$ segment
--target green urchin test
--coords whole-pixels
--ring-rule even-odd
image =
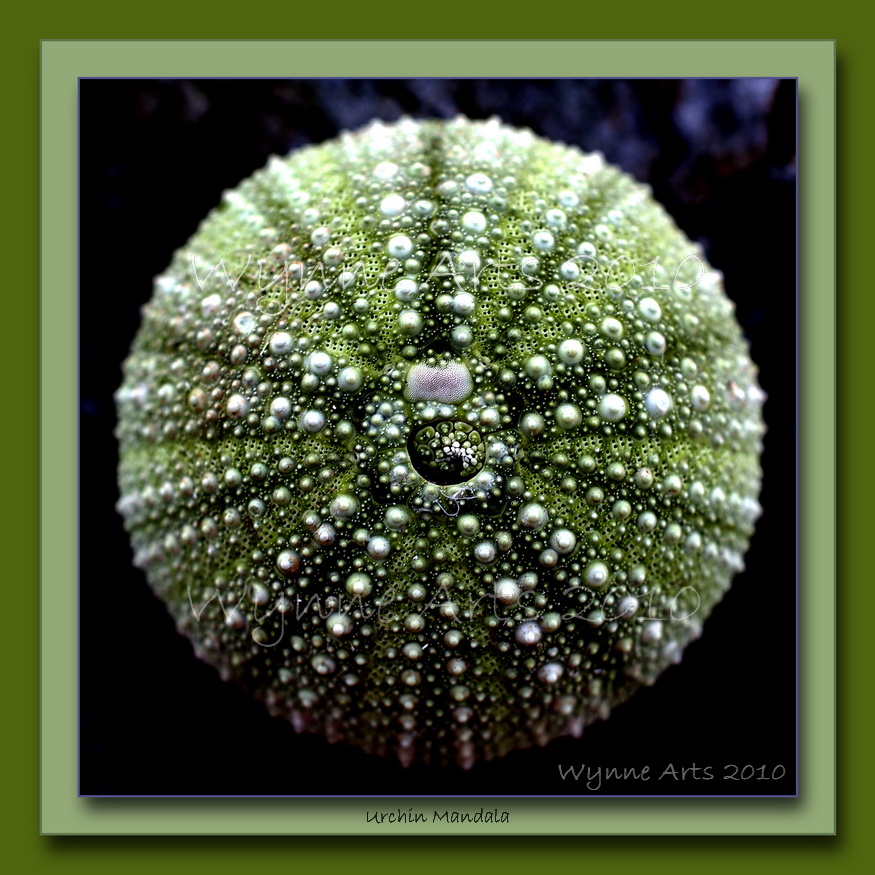
[[[721,278],[640,184],[602,159],[500,124],[459,120],[383,122],[277,159],[227,194],[157,281],[117,391],[120,506],[139,566],[202,658],[303,730],[410,763],[471,764],[580,731],[679,659],[742,565],[759,507],[763,393]]]

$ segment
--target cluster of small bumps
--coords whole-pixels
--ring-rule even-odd
[[[601,159],[498,123],[459,120],[381,123],[272,161],[225,197],[157,282],[117,392],[121,511],[140,567],[200,656],[302,729],[409,762],[471,764],[581,730],[677,661],[741,567],[759,507],[763,394],[721,279],[642,186]]]

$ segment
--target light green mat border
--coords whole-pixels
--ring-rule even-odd
[[[77,77],[438,77],[732,77],[739,76],[798,77],[800,100],[800,189],[804,194],[799,239],[818,242],[818,246],[801,246],[801,467],[805,503],[801,513],[801,638],[805,643],[802,664],[800,798],[796,800],[641,800],[592,798],[576,800],[490,800],[484,805],[511,811],[510,826],[423,824],[419,833],[524,834],[832,834],[835,829],[835,604],[834,409],[822,403],[834,397],[835,375],[835,45],[831,40],[585,41],[418,41],[96,41],[50,40],[42,42],[42,324],[42,423],[41,829],[49,834],[411,834],[410,827],[364,825],[368,800],[116,800],[110,805],[77,797],[76,569],[77,565],[76,484],[77,339],[76,162]],[[440,808],[478,809],[475,800],[441,800]],[[430,812],[434,806],[422,799],[413,807]],[[821,398],[817,410],[803,401]]]

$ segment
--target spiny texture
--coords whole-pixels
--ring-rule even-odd
[[[157,282],[118,390],[121,511],[140,566],[200,656],[303,729],[410,762],[470,764],[566,734],[576,734],[678,659],[740,568],[758,513],[763,395],[721,279],[642,186],[601,159],[499,124],[461,120],[380,124],[274,160],[226,196]]]

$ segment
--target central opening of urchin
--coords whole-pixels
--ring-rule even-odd
[[[413,430],[408,438],[408,453],[414,469],[425,479],[437,485],[450,485],[464,482],[472,478],[482,469],[485,458],[485,449],[482,437],[475,427],[466,422],[455,420],[439,420],[421,426]]]

